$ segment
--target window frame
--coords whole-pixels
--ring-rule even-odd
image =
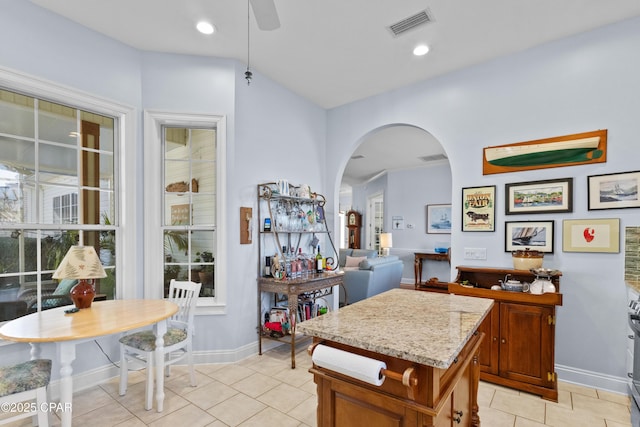
[[[135,150],[124,151],[122,147],[135,143],[135,109],[130,106],[112,101],[26,74],[0,67],[0,87],[40,99],[71,106],[74,108],[112,117],[116,120],[114,128],[115,143],[114,150],[116,185],[114,193],[116,200],[116,216],[119,221],[116,231],[116,241],[118,246],[116,252],[116,284],[115,297],[120,299],[136,297],[137,292],[134,286],[124,286],[123,278],[142,277],[138,266],[139,253],[135,234],[137,213],[135,191],[124,191],[125,188],[135,188],[137,167]],[[44,230],[52,227],[41,224],[34,224],[36,228]],[[133,283],[140,283],[137,279]]]
[[[144,110],[144,119],[145,185],[144,198],[145,214],[144,229],[145,233],[144,246],[144,294],[151,298],[162,298],[164,271],[157,266],[164,265],[162,207],[164,190],[163,185],[163,161],[162,126],[174,127],[195,128],[216,127],[216,133],[216,277],[216,297],[199,297],[196,314],[226,314],[227,296],[226,263],[227,264],[225,247],[227,242],[226,223],[226,115],[215,115],[171,112],[167,111]]]

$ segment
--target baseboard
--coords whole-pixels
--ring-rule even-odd
[[[193,356],[195,364],[212,364],[233,363],[258,354],[258,344],[257,341],[233,350],[223,350],[200,352],[194,352]],[[109,364],[92,370],[79,373],[73,373],[73,391],[74,393],[102,384],[115,377],[119,376],[119,367]],[[49,391],[50,398],[56,400],[60,398],[60,379],[50,382]],[[276,341],[263,342],[263,351],[267,351],[273,348],[283,344]]]
[[[560,365],[555,365],[556,373],[560,381],[566,382],[589,387],[608,391],[621,394],[628,394],[628,380],[623,377],[618,377],[571,367]]]
[[[628,382],[626,378],[613,376],[556,364],[555,368],[559,380],[565,382],[622,394],[628,394]],[[258,354],[258,345],[257,341],[236,349],[230,350],[221,350],[202,352],[194,352],[194,364],[234,363]],[[119,375],[119,367],[109,364],[98,368],[73,375],[73,393],[99,385]],[[50,395],[53,399],[59,399],[59,380],[51,382],[49,389]],[[263,342],[263,352],[283,344],[276,341]]]

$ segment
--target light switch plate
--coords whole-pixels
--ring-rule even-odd
[[[473,260],[486,260],[487,257],[486,248],[464,248],[464,259]]]

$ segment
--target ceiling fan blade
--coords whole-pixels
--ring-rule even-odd
[[[259,28],[262,30],[274,30],[280,28],[280,23],[276,8],[273,0],[250,0],[254,15]]]

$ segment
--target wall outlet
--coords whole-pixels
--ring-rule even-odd
[[[406,225],[407,229],[412,229],[414,228],[414,224],[408,223]]]
[[[464,259],[473,260],[486,260],[487,258],[486,248],[464,248]]]

